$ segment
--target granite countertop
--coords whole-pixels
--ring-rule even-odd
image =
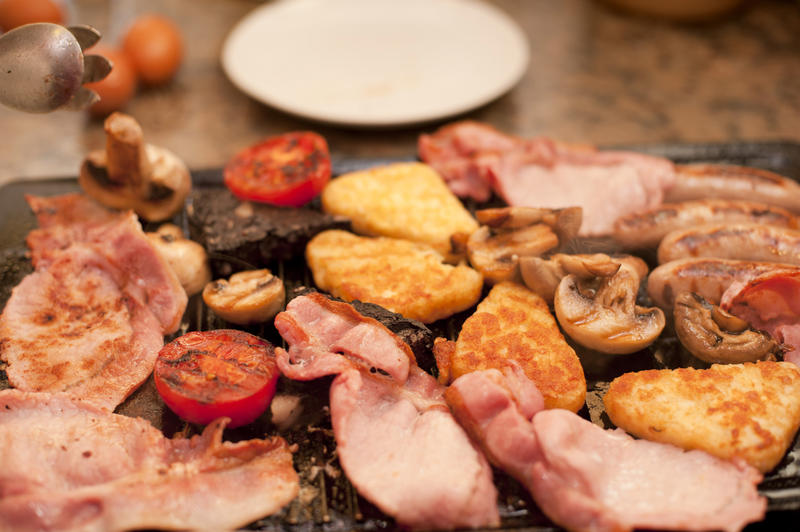
[[[737,10],[713,21],[687,24],[631,15],[596,0],[496,0],[492,1],[519,22],[530,40],[531,62],[523,79],[513,90],[488,105],[460,117],[488,122],[501,130],[523,136],[546,135],[566,141],[591,143],[603,146],[683,142],[721,142],[747,140],[780,140],[800,142],[800,3],[793,1],[746,2]],[[179,23],[187,40],[187,55],[177,78],[167,87],[140,91],[124,110],[139,119],[148,142],[167,147],[182,157],[191,168],[220,167],[237,150],[271,134],[300,129],[315,129],[327,138],[334,157],[414,157],[418,135],[441,125],[434,122],[400,129],[358,130],[313,123],[273,110],[241,93],[224,75],[218,58],[226,35],[240,18],[262,3],[250,0],[187,0],[123,2],[72,0],[72,21],[92,24],[102,31],[106,40],[114,43],[123,24],[137,13],[153,10],[168,14]],[[36,116],[0,107],[0,184],[19,178],[75,175],[86,152],[104,146],[102,122],[83,113],[60,112]]]

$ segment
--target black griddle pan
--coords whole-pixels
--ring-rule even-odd
[[[239,440],[277,433],[298,446],[294,459],[301,481],[301,495],[279,513],[251,524],[247,529],[301,531],[389,530],[397,528],[394,521],[358,495],[338,465],[327,403],[330,378],[304,383],[280,379],[278,393],[300,395],[303,406],[302,418],[289,429],[280,432],[266,414],[247,427],[226,430],[226,439]],[[12,289],[31,269],[24,238],[37,223],[24,198],[26,194],[49,196],[80,191],[75,176],[29,181],[13,181],[0,189],[0,307],[6,303]],[[800,181],[800,144],[789,142],[743,142],[706,144],[657,144],[613,147],[666,157],[677,163],[708,162],[735,164],[764,168]],[[602,396],[610,380],[624,372],[683,365],[686,361],[675,338],[664,338],[654,346],[637,354],[620,357],[598,356],[574,346],[581,357],[588,384],[587,404],[579,414],[607,428],[612,427],[602,408]],[[758,489],[769,500],[766,520],[747,526],[746,531],[800,530],[800,443],[797,437],[791,450],[775,470],[766,476]],[[502,530],[559,531],[538,509],[525,490],[503,472],[495,470],[495,482],[498,488]],[[203,428],[180,421],[161,401],[151,378],[117,409],[117,413],[146,418],[168,436],[189,436],[199,433]],[[190,299],[179,334],[192,330],[205,330],[230,326],[206,310],[199,297]],[[264,265],[284,279],[288,295],[294,288],[314,285],[301,257],[294,260]],[[399,161],[394,159],[346,159],[333,162],[334,175]],[[435,335],[454,339],[470,310],[430,325]],[[221,168],[192,171],[194,188],[223,187]],[[245,328],[279,345],[283,342],[271,324]],[[172,220],[188,232],[188,222],[184,213]],[[0,389],[9,387],[5,373],[0,367]],[[481,206],[467,202],[468,207],[474,209]]]

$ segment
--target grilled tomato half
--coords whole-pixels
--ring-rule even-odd
[[[279,373],[274,354],[274,346],[266,340],[242,331],[229,329],[187,333],[165,345],[159,352],[154,371],[154,381],[160,395],[169,408],[184,420],[199,424],[207,424],[220,417],[227,417],[231,419],[229,427],[241,426],[252,422],[264,412],[274,396]]]
[[[302,206],[319,194],[331,177],[331,163],[327,143],[323,137],[313,132],[301,131],[286,133],[268,138],[237,153],[227,164],[224,170],[224,182],[234,195],[244,200],[263,202],[283,206]]]

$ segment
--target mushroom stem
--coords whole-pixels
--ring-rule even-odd
[[[744,320],[729,313],[714,304],[711,309],[710,315],[714,322],[722,329],[734,333],[739,333],[743,332],[749,328],[749,324]]]
[[[104,123],[104,130],[106,134],[106,150],[108,178],[116,184],[125,184],[139,190],[145,182],[145,176],[150,174],[149,163],[143,141],[143,133],[141,127],[131,116],[120,113],[112,113]]]

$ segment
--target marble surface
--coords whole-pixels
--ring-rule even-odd
[[[566,141],[591,143],[603,146],[675,142],[718,142],[748,140],[784,140],[800,142],[800,3],[793,1],[746,1],[739,9],[713,21],[687,24],[630,15],[602,2],[586,0],[492,0],[521,24],[530,41],[531,62],[526,75],[513,90],[490,104],[460,117],[488,122],[501,130],[524,136],[545,134]],[[327,137],[334,157],[414,157],[418,135],[441,124],[431,123],[399,129],[346,129],[301,120],[274,110],[242,94],[225,77],[218,58],[225,37],[239,19],[263,2],[248,0],[213,0],[123,1],[73,0],[70,5],[71,21],[95,25],[112,44],[130,18],[144,11],[159,11],[174,18],[186,36],[187,54],[177,78],[164,88],[141,90],[124,110],[139,119],[148,142],[167,147],[182,157],[191,168],[219,167],[239,149],[273,133],[312,128]],[[103,146],[102,122],[85,114],[62,111],[45,115],[32,115],[0,107],[0,185],[12,180],[76,174],[86,152]]]

